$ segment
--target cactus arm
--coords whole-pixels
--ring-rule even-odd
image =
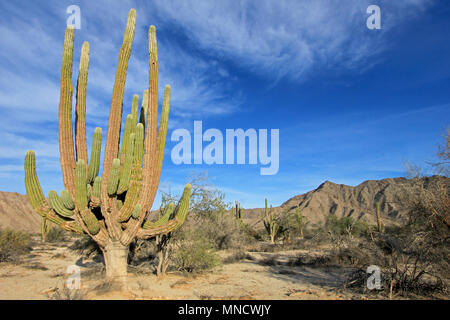
[[[133,97],[132,103],[131,114],[133,118],[132,134],[133,133],[135,133],[136,126],[138,122],[138,118],[139,100],[139,95],[137,94],[136,93]]]
[[[135,134],[131,133],[128,139],[128,145],[124,159],[124,163],[122,168],[121,169],[120,176],[119,185],[117,189],[117,194],[121,194],[128,190],[129,186],[130,179],[133,161],[133,155],[135,140]]]
[[[50,225],[45,217],[42,218],[41,229],[41,239],[44,241],[46,241],[46,237],[48,233],[50,230]]]
[[[147,229],[141,228],[138,232],[136,236],[141,239],[148,239],[153,237],[157,235],[164,234],[177,230],[184,222],[186,218],[189,209],[189,205],[191,193],[191,184],[186,184],[183,194],[175,210],[173,219],[171,219],[167,222],[161,225],[155,227],[151,227]]]
[[[101,203],[100,199],[101,191],[101,177],[97,176],[94,181],[94,185],[93,185],[91,198],[90,205],[93,208],[100,207]]]
[[[73,216],[74,212],[73,210],[70,210],[65,207],[63,202],[58,195],[55,190],[51,190],[48,195],[48,199],[51,206],[56,213],[63,217],[69,218],[69,217]]]
[[[156,169],[156,157],[157,149],[156,145],[157,141],[157,124],[158,102],[158,63],[157,50],[156,31],[153,25],[149,29],[148,35],[149,39],[149,83],[148,106],[148,114],[145,138],[144,143],[143,180],[142,184],[141,193],[139,198],[139,202],[142,206],[142,212],[146,212],[150,209],[152,204],[150,199],[153,192],[151,190]]]
[[[59,226],[65,230],[73,232],[82,234],[84,232],[72,222],[70,222],[61,217],[57,216],[50,207],[47,202],[40,186],[38,178],[36,172],[35,159],[35,155],[34,151],[29,150],[26,155],[24,167],[25,171],[25,183],[27,195],[30,202],[33,208],[38,214]]]
[[[126,118],[124,131],[123,138],[120,155],[121,167],[122,168],[125,162],[125,158],[127,154],[127,150],[129,146],[129,138],[132,132],[133,122],[133,116],[129,113]]]
[[[74,33],[73,27],[67,27],[65,34],[61,74],[61,84],[59,110],[59,138],[60,160],[63,177],[64,186],[73,197],[74,193],[74,183],[75,179],[74,175],[75,163],[72,122],[71,118],[72,114],[72,94],[73,92],[72,77],[73,49]]]
[[[166,85],[164,92],[163,106],[161,114],[157,139],[157,146],[155,162],[152,176],[152,182],[150,192],[147,199],[146,205],[148,206],[146,211],[150,210],[154,200],[157,190],[159,184],[163,161],[164,157],[164,153],[166,137],[167,133],[168,121],[170,106],[170,86]]]
[[[122,109],[124,90],[127,71],[135,29],[136,19],[136,11],[131,9],[128,16],[127,23],[119,56],[115,80],[108,124],[107,138],[106,142],[102,176],[101,200],[102,204],[102,211],[109,234],[112,239],[119,239],[121,231],[120,225],[115,218],[119,211],[116,206],[115,199],[110,198],[108,194],[108,183],[113,165],[114,159],[118,158],[120,133],[121,129]]]
[[[29,200],[34,210],[39,214],[44,217],[50,209],[41,188],[36,172],[35,155],[34,151],[29,150],[26,154],[24,165],[25,175],[25,182],[26,192]]]
[[[83,159],[86,165],[88,164],[88,156],[86,140],[86,121],[85,117],[86,109],[86,93],[88,73],[89,63],[89,42],[84,42],[82,46],[78,79],[77,83],[76,104],[75,133],[76,159],[78,160]],[[86,166],[86,176],[88,173],[88,169]]]
[[[92,183],[97,176],[99,172],[100,160],[101,151],[102,137],[102,129],[99,127],[97,127],[94,132],[93,137],[91,155],[88,170],[87,182]]]
[[[68,190],[62,190],[60,194],[60,198],[65,208],[69,210],[73,210],[75,209],[75,205],[70,195],[67,191]]]
[[[163,216],[161,218],[154,222],[147,220],[144,223],[142,227],[144,229],[149,229],[157,227],[162,225],[166,223],[172,218],[172,214],[174,213],[175,209],[175,204],[172,202],[170,202],[165,209]]]
[[[139,123],[136,128],[134,149],[133,156],[133,163],[132,167],[130,180],[128,189],[123,207],[120,210],[119,218],[119,222],[123,222],[128,220],[132,214],[134,210],[138,200],[139,192],[141,187],[142,175],[143,144],[144,142],[144,129],[143,124]]]
[[[163,107],[161,115],[160,123],[157,142],[157,147],[150,159],[146,158],[146,154],[144,157],[144,169],[143,167],[144,177],[143,185],[138,202],[142,207],[139,221],[133,220],[129,221],[124,237],[121,239],[127,239],[124,243],[130,243],[132,238],[136,235],[145,218],[145,213],[150,210],[154,200],[159,182],[162,166],[167,129],[168,117],[170,106],[170,87],[166,86],[164,94]],[[153,161],[153,165],[149,168],[145,166],[150,163],[145,160]],[[155,124],[151,123],[149,127],[153,126]],[[147,142],[144,139],[144,144]]]
[[[107,191],[109,196],[113,196],[116,194],[120,176],[120,160],[118,159],[114,159],[113,164],[108,183],[108,189]]]
[[[148,89],[146,90],[145,90],[143,94],[143,98],[141,107],[140,114],[139,122],[143,124],[145,129],[146,125],[148,112],[148,99],[149,93]]]

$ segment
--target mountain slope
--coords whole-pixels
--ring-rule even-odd
[[[329,214],[334,214],[338,217],[351,217],[358,220],[363,220],[371,224],[376,224],[376,203],[380,202],[380,211],[383,221],[386,225],[399,224],[404,223],[408,216],[409,205],[408,196],[413,187],[414,181],[404,178],[390,178],[381,180],[368,180],[354,187],[341,184],[336,184],[329,181],[325,181],[316,189],[304,194],[296,196],[283,203],[280,207],[274,208],[275,212],[294,212],[298,206],[303,213],[309,226],[319,226],[324,224]],[[246,218],[253,225],[259,224],[257,220],[260,216],[264,209],[250,209],[243,211]],[[450,187],[450,179],[440,176],[422,178],[425,187],[438,182],[446,182]]]
[[[22,195],[14,192],[0,192],[0,228],[2,229],[7,228],[31,232],[35,233],[40,231],[40,227],[42,219],[33,209],[30,204],[26,195]]]

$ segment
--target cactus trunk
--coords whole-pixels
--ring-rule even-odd
[[[104,259],[106,272],[106,278],[112,281],[116,281],[120,283],[125,283],[127,276],[127,261],[128,257],[129,247],[124,245],[118,241],[110,241],[102,250],[104,255]]]

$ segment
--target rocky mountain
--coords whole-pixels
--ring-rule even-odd
[[[351,217],[357,220],[363,220],[370,224],[376,224],[376,203],[379,202],[381,216],[385,225],[399,224],[403,223],[407,220],[410,202],[408,199],[415,183],[418,183],[412,180],[404,178],[389,178],[381,180],[371,180],[365,181],[355,187],[326,181],[314,190],[301,195],[296,196],[286,201],[279,207],[273,208],[277,212],[293,212],[298,207],[303,213],[309,226],[319,226],[324,224],[329,214],[333,214],[339,217]],[[264,209],[250,209],[248,210],[243,210],[243,216],[253,225],[259,225],[258,221]],[[450,187],[450,179],[440,176],[424,177],[421,181],[426,188],[438,182],[444,182]]]
[[[26,195],[22,195],[14,192],[0,192],[0,228],[2,229],[7,228],[35,233],[39,233],[42,219],[38,214],[36,214],[30,204]]]

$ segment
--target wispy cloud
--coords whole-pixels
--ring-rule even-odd
[[[364,0],[360,1],[290,0],[272,1],[268,0],[254,1],[246,1],[226,0],[218,2],[204,1],[190,1],[156,0],[159,16],[162,21],[179,26],[191,40],[205,50],[219,54],[236,64],[250,69],[254,72],[277,78],[287,76],[293,79],[304,79],[312,70],[333,71],[345,69],[366,68],[374,63],[371,59],[385,49],[385,33],[371,32],[366,28],[367,8],[373,1]],[[389,29],[400,24],[412,15],[420,13],[431,1],[424,0],[412,1],[377,1],[383,8],[383,30]]]

